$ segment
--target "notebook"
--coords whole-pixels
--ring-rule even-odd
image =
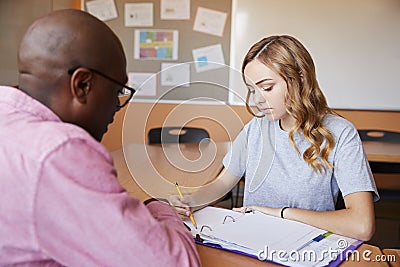
[[[226,209],[213,207],[207,207],[193,213],[199,229],[195,229],[192,223],[189,220],[184,222],[190,229],[196,243],[208,246],[230,251],[256,258],[260,260],[273,262],[288,266],[337,266],[354,250],[363,243],[362,241],[334,234],[312,226],[298,222],[279,218],[267,215],[257,211],[249,213],[241,213]]]

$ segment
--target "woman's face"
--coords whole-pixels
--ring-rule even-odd
[[[290,129],[294,124],[294,118],[287,113],[285,105],[285,95],[288,89],[286,81],[281,76],[265,65],[256,59],[246,65],[244,72],[246,79],[246,84],[252,95],[254,102],[259,110],[264,113],[269,121],[281,120],[281,127],[285,130]]]

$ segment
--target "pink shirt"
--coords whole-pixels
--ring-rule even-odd
[[[200,265],[199,259],[193,239],[174,210],[162,202],[152,201],[146,206],[138,200],[129,196],[120,186],[116,179],[116,173],[111,156],[104,147],[82,129],[72,124],[64,123],[48,108],[19,90],[9,87],[0,86],[0,261],[0,265],[39,266],[193,266]]]

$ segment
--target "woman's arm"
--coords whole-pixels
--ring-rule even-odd
[[[334,233],[366,241],[371,239],[375,230],[375,220],[374,213],[373,196],[371,192],[355,192],[344,197],[344,200],[346,208],[341,210],[321,212],[296,208],[286,208],[283,213],[284,218],[297,221],[330,231]],[[261,206],[250,206],[246,208],[254,209],[269,215],[280,217],[282,208],[272,208]],[[245,212],[246,207],[234,210]]]

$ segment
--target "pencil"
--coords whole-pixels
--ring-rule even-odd
[[[194,225],[195,229],[197,229],[197,224],[191,211],[189,217],[193,225]],[[183,195],[181,191],[177,182],[176,181],[175,185],[178,192],[180,198],[183,199]]]

